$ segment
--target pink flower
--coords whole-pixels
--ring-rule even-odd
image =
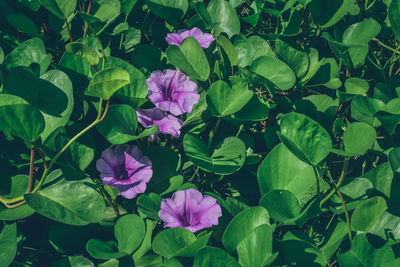
[[[219,204],[217,204],[216,199],[207,195],[203,195],[198,191],[194,189],[189,189],[182,191],[178,191],[173,194],[171,198],[163,199],[161,203],[161,207],[158,215],[161,220],[164,221],[164,228],[168,227],[172,228],[181,227],[185,228],[193,232],[195,232],[213,225],[218,225],[218,218],[223,215]]]
[[[199,29],[199,28],[195,27],[190,30],[179,30],[178,33],[171,33],[167,34],[166,41],[167,41],[169,45],[175,45],[180,46],[184,39],[188,37],[194,37],[199,43],[202,48],[208,48],[210,45],[215,39],[212,34],[204,33]]]
[[[146,81],[147,86],[149,89],[149,93],[148,97],[157,108],[164,111],[168,111],[175,116],[185,113],[190,113],[193,107],[198,101],[200,97],[197,84],[189,79],[189,77],[179,70],[174,70],[168,69],[163,72],[159,71],[154,71]]]
[[[138,121],[143,127],[148,128],[156,124],[159,128],[159,133],[169,134],[173,136],[178,138],[180,135],[180,130],[182,126],[183,122],[179,119],[171,115],[167,115],[163,113],[163,112],[156,108],[149,109],[137,109],[136,112]],[[151,135],[149,139],[154,140],[156,135]]]
[[[145,192],[147,183],[153,175],[152,164],[149,158],[142,153],[136,145],[130,146],[125,144],[123,145],[118,145],[113,148],[106,149],[102,153],[101,158],[97,160],[96,165],[97,170],[100,172],[100,177],[104,185],[105,184],[111,186],[119,190],[121,195],[129,200],[137,196],[137,194]]]

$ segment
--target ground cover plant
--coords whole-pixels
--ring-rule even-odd
[[[79,0],[0,0],[0,266],[169,266],[241,266],[245,267],[272,266],[400,266],[400,133],[400,0]]]

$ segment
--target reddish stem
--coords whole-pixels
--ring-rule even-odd
[[[89,24],[86,22],[85,21],[85,25],[83,37],[85,38],[87,34]],[[90,0],[88,6],[87,12],[85,13],[89,14],[91,9],[92,3],[93,0]]]
[[[110,100],[108,98],[106,105],[106,107],[102,116],[99,120],[100,123],[102,120],[103,120],[107,113],[109,108],[109,104]]]
[[[66,25],[67,30],[69,35],[70,42],[73,42],[73,40],[69,25],[68,20],[67,22],[67,18],[64,18]]]

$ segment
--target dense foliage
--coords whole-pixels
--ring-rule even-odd
[[[245,267],[278,266],[400,266],[400,0],[0,0],[0,266],[178,266],[241,266]]]

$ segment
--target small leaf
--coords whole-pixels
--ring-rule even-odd
[[[223,50],[226,54],[228,57],[231,64],[231,66],[237,66],[238,64],[238,54],[235,48],[228,38],[222,35],[221,35],[217,37],[216,42],[217,42],[219,46],[221,46]]]
[[[375,143],[376,137],[376,131],[373,127],[366,123],[362,122],[355,122],[350,124],[346,130],[343,135],[343,140],[346,152],[356,155],[361,155],[365,153]]]
[[[100,59],[97,53],[93,48],[86,44],[81,42],[71,42],[65,46],[66,51],[70,53],[78,55],[87,60],[91,65],[95,65],[98,64]]]
[[[130,83],[130,76],[128,72],[121,68],[117,67],[112,67],[103,70],[95,74],[88,88],[88,92],[93,96],[99,97],[107,100],[118,90],[122,87]]]
[[[391,28],[395,35],[398,41],[399,39],[400,41],[400,0],[392,0],[390,3],[388,11],[388,16],[391,26]]]
[[[114,249],[111,245],[101,240],[97,239],[91,239],[87,242],[86,247],[86,249],[91,256],[96,259],[101,259],[106,260],[114,258],[118,258],[126,256],[128,254],[125,252],[119,252]]]
[[[362,79],[354,77],[353,77],[346,79],[344,86],[345,86],[345,90],[347,94],[362,95],[366,94],[367,93],[369,89],[369,85],[368,82]]]
[[[142,241],[144,237],[145,233],[145,225],[143,220],[138,216],[134,214],[129,214],[120,218],[116,223],[114,229],[116,239],[118,242],[118,247],[119,251],[125,252],[128,254],[130,254],[138,248]]]
[[[248,89],[247,82],[243,79],[237,76],[232,76],[228,78],[230,79],[231,87],[225,82],[221,80],[213,83],[207,92],[207,102],[208,106],[212,113],[218,117],[223,117],[237,112],[246,105],[248,101],[252,98],[253,92]]]
[[[274,219],[284,224],[291,221],[299,215],[301,210],[301,207],[295,195],[289,191],[285,190],[271,190],[262,197],[260,201],[260,205],[266,208],[270,216]]]
[[[212,172],[219,174],[230,174],[239,170],[244,163],[246,154],[245,149],[245,145],[239,138],[233,137],[225,138],[221,144],[216,148],[212,154],[209,153],[208,149],[199,137],[189,133],[185,135],[183,142],[185,153],[191,161],[205,171]]]

